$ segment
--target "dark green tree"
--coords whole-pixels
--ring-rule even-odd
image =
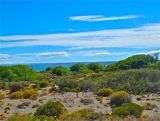
[[[91,63],[87,65],[88,69],[89,69],[95,72],[99,72],[104,70],[104,66],[98,63],[94,62],[92,63]]]
[[[73,65],[70,67],[70,70],[75,73],[86,73],[90,72],[90,71],[85,64],[78,63]]]
[[[157,61],[156,60],[153,56],[149,55],[146,55],[142,54],[143,55],[135,55],[124,60],[120,61],[116,63],[111,64],[106,67],[106,71],[111,71],[120,70],[135,69],[143,68],[147,68],[149,63],[153,63]]]
[[[58,76],[63,76],[71,74],[71,71],[67,68],[62,66],[58,66],[54,68],[53,68],[51,72],[53,74],[54,74]]]

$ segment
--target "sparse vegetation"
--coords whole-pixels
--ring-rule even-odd
[[[73,65],[69,68],[61,66],[48,68],[46,71],[40,72],[36,72],[27,66],[22,65],[18,65],[9,67],[4,66],[0,66],[0,89],[4,91],[0,91],[0,104],[3,105],[4,98],[9,100],[12,99],[23,99],[21,100],[10,100],[13,101],[22,101],[21,103],[15,106],[17,109],[21,109],[31,107],[36,110],[33,115],[21,115],[17,114],[12,116],[7,120],[11,121],[18,121],[22,120],[31,121],[44,121],[42,120],[51,121],[55,120],[68,121],[75,121],[78,119],[81,121],[108,120],[116,121],[116,120],[120,121],[127,117],[133,117],[137,118],[136,121],[141,116],[143,109],[153,111],[157,113],[159,110],[157,106],[153,103],[145,103],[142,107],[138,105],[142,101],[158,101],[158,98],[146,96],[142,94],[147,94],[154,93],[157,95],[160,88],[160,77],[159,62],[153,57],[149,55],[137,55],[128,58],[124,60],[110,65],[106,67],[102,65],[97,63],[83,64],[78,63]],[[91,109],[82,109],[81,106],[88,106],[94,109],[95,107],[98,111],[104,108],[110,108],[112,111],[112,115],[107,114],[98,112]],[[67,111],[67,107],[72,108],[77,101],[79,110],[71,113]],[[11,104],[5,104],[3,117],[9,114]],[[56,95],[61,95],[60,102],[53,102],[48,100],[48,97],[53,97],[51,98],[57,99]],[[131,95],[133,94],[134,100],[137,104],[131,103],[132,101]],[[46,104],[44,104],[46,100],[48,101]],[[70,93],[73,96],[69,97]],[[69,100],[72,103],[68,104]],[[88,96],[92,94],[92,97]],[[64,104],[66,107],[65,109]]]

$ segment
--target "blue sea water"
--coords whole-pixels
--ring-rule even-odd
[[[29,64],[25,64],[29,66],[34,70],[37,71],[43,71],[47,68],[50,67],[63,66],[68,68],[77,62],[74,63],[74,62],[70,63],[43,63]],[[110,64],[115,62],[111,61],[112,62],[97,62],[105,66],[109,65]],[[11,66],[14,64],[5,64],[5,66]],[[80,63],[87,64],[91,62],[89,62],[82,62]]]

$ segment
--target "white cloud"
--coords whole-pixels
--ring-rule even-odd
[[[91,52],[84,55],[85,56],[104,56],[113,55],[109,52]]]
[[[84,21],[91,22],[104,21],[119,20],[132,19],[140,17],[136,15],[121,16],[106,17],[102,15],[91,15],[89,16],[75,16],[69,17],[70,20],[77,21]]]
[[[74,33],[51,34],[41,35],[22,35],[4,36],[0,36],[0,41],[4,41],[1,44],[0,48],[12,47],[25,46],[39,46],[44,45],[63,46],[67,46],[71,49],[82,48],[94,48],[113,47],[141,47],[145,48],[149,47],[158,48],[160,47],[160,23],[156,24],[148,25],[136,28],[124,29],[103,30],[97,31],[80,32]]]
[[[39,53],[38,55],[42,57],[46,57],[59,56],[66,56],[70,55],[66,52],[46,52],[44,53]]]
[[[129,55],[131,56],[141,54],[149,55],[156,56],[160,57],[160,50],[152,50],[154,51],[141,52],[136,53]]]
[[[156,51],[142,52],[138,54],[141,54],[152,55],[153,56],[160,57],[160,50],[156,50]]]
[[[160,55],[160,50],[156,51],[150,51],[144,54],[156,55]]]
[[[6,59],[10,57],[10,55],[8,54],[0,54],[0,59]]]

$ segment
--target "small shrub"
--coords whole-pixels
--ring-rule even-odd
[[[0,92],[0,100],[1,100],[5,98],[5,94],[2,92]]]
[[[88,69],[89,69],[95,72],[99,72],[104,70],[104,66],[101,64],[93,62],[94,63],[91,63],[87,65]]]
[[[23,93],[23,98],[28,99],[28,98],[32,98],[32,99],[37,97],[38,96],[38,92],[35,90],[32,89],[28,90],[24,90]]]
[[[51,117],[45,116],[33,116],[32,121],[55,121],[55,119],[54,118],[50,116]]]
[[[99,96],[97,98],[96,96],[97,101],[99,101],[101,105],[103,102],[102,103],[103,97]]]
[[[5,82],[0,82],[0,89],[3,90],[7,90],[8,88],[8,84]]]
[[[62,103],[61,105],[61,103],[57,101],[57,102],[48,101],[47,103],[39,107],[36,111],[34,115],[37,116],[44,116],[42,115],[46,116],[50,116],[58,118],[60,115],[66,111],[65,107],[64,107]]]
[[[148,102],[149,103],[145,103],[143,106],[144,110],[151,110],[155,108],[158,108],[156,105]]]
[[[48,86],[50,84],[46,81],[41,81],[40,83],[39,81],[39,86],[40,88],[44,88]]]
[[[24,84],[18,83],[14,83],[11,85],[10,92],[11,93],[12,93],[20,90],[24,88],[23,85]]]
[[[108,96],[113,93],[113,90],[110,88],[103,88],[99,90],[97,94],[99,96],[107,97]]]
[[[21,91],[18,91],[11,93],[10,98],[13,99],[21,99],[22,97],[23,96]]]
[[[74,112],[65,116],[60,119],[63,121],[93,121],[99,119],[100,117],[99,113],[94,112],[94,110],[90,109],[81,109],[81,110]]]
[[[11,115],[13,116],[9,117],[8,121],[32,121],[32,116],[28,115],[24,115],[14,114],[16,115]]]
[[[131,97],[127,92],[123,91],[119,91],[115,92],[111,95],[110,104],[112,107],[117,106],[119,106],[123,104],[124,103],[132,102],[131,101]]]
[[[143,109],[142,107],[134,103],[126,103],[118,107],[113,109],[112,115],[115,116],[122,117],[123,118],[129,116],[133,116],[138,118],[142,115]]]
[[[37,89],[40,87],[38,83],[37,83],[33,85],[32,88]]]
[[[29,90],[18,91],[11,93],[10,98],[13,99],[19,99],[23,98],[26,99],[30,98],[34,99],[38,96],[38,92],[35,90],[34,91],[33,89]]]
[[[11,115],[13,116],[9,117],[8,121],[55,121],[53,117],[41,116],[36,116],[26,115],[14,114],[16,115]]]
[[[58,66],[56,67],[52,69],[51,68],[51,73],[58,76],[64,76],[72,74],[71,73],[71,71],[67,68],[62,66]]]

